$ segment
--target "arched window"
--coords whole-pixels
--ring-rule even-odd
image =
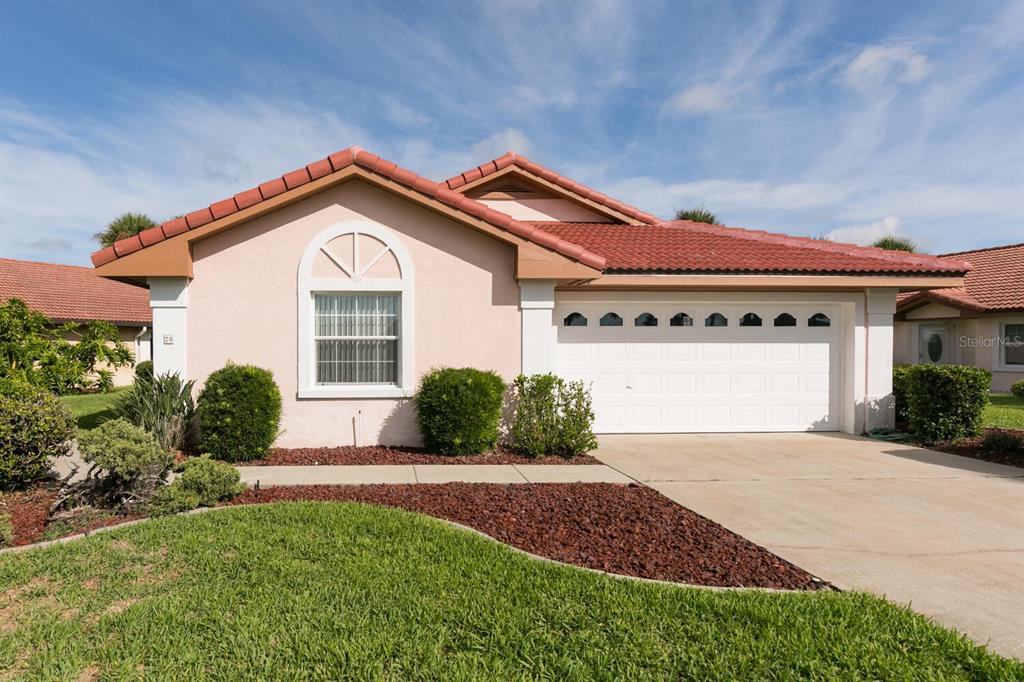
[[[797,324],[796,318],[792,315],[788,313],[780,313],[774,320],[774,327],[795,327]]]
[[[415,369],[413,363],[413,264],[396,233],[379,224],[363,220],[351,220],[334,224],[321,231],[307,246],[299,263],[298,280],[298,398],[407,397],[415,391]]]
[[[762,326],[762,321],[761,317],[754,313],[748,312],[741,317],[739,326],[749,326],[758,327]]]
[[[723,327],[728,326],[728,320],[723,314],[715,312],[709,315],[705,320],[705,327]]]
[[[609,312],[600,317],[600,326],[622,326],[623,322],[622,317],[613,312]]]
[[[679,327],[693,326],[693,320],[687,313],[681,312],[672,316],[670,320],[670,326]]]
[[[587,318],[582,314],[578,312],[573,312],[564,318],[564,326],[583,326],[583,327],[587,326],[588,322]]]
[[[808,320],[808,327],[830,327],[830,318],[826,314],[818,312],[811,316]]]
[[[654,327],[658,326],[658,321],[657,317],[650,313],[644,312],[637,316],[634,321],[634,326],[641,327]]]

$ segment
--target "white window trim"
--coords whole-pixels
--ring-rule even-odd
[[[321,231],[306,247],[298,267],[298,399],[360,398],[399,398],[413,396],[415,389],[413,315],[413,271],[411,258],[394,233],[377,224],[362,220],[351,220],[334,224]],[[314,293],[361,293],[398,293],[400,315],[399,324],[398,385],[317,385],[316,380],[316,351],[313,325],[314,317]],[[360,272],[353,272],[351,278],[313,278],[312,269],[317,255],[332,240],[351,233],[358,245],[358,235],[363,234],[379,240],[394,254],[400,268],[400,279],[363,279]],[[339,263],[339,267],[346,271],[354,266]],[[377,262],[378,256],[367,269]]]
[[[1012,324],[1024,324],[1024,316],[1016,317],[998,318],[996,322],[996,332],[998,341],[994,346],[994,371],[1013,372],[1024,372],[1024,365],[1018,364],[1007,364],[1005,361],[1005,353],[1006,349],[1002,341],[1005,337],[1005,326]]]

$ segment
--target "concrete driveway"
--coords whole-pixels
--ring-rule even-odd
[[[1024,659],[1024,470],[921,449],[837,434],[685,434],[601,436],[596,458],[689,508],[708,517],[841,588],[870,591],[911,607],[1003,654]]]

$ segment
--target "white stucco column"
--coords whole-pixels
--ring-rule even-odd
[[[555,280],[520,280],[522,323],[522,373],[528,374],[555,372],[557,339],[557,327],[553,320]]]
[[[187,310],[187,293],[188,277],[152,277],[147,280],[150,291],[150,303],[152,311],[152,342],[154,374],[177,373],[183,380],[187,379],[187,337],[186,332]]]
[[[855,332],[855,393],[858,403],[856,433],[878,428],[893,428],[895,415],[892,390],[893,340],[893,318],[896,308],[896,288],[866,289],[863,307],[857,306],[857,317]]]

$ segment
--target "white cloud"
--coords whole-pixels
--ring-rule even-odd
[[[845,70],[844,78],[847,85],[855,89],[864,90],[876,87],[891,79],[904,83],[916,83],[922,81],[930,73],[930,66],[927,57],[906,46],[886,46],[876,45],[867,47],[857,55]]]
[[[472,156],[476,159],[473,163],[480,164],[498,157],[508,151],[513,151],[528,156],[530,152],[530,143],[528,137],[521,131],[515,128],[507,128],[488,137],[474,144],[471,149]]]
[[[883,237],[899,234],[901,222],[897,216],[888,216],[880,220],[868,224],[843,226],[832,230],[827,233],[827,238],[837,242],[847,242],[862,245],[869,245]]]
[[[690,87],[678,93],[667,102],[666,109],[671,112],[683,114],[699,114],[725,110],[730,104],[728,93],[722,86],[715,84],[699,84]]]

